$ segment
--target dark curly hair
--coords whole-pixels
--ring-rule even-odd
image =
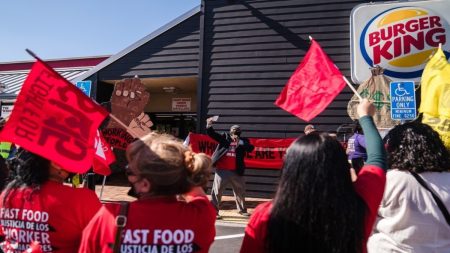
[[[296,140],[287,151],[282,170],[282,174],[276,196],[273,201],[273,205],[267,227],[266,248],[267,252],[299,252],[314,253],[319,252],[348,253],[363,252],[364,219],[366,207],[364,202],[354,189],[350,174],[350,167],[344,150],[340,143],[325,133],[312,133]]]
[[[4,190],[3,198],[2,200],[4,207],[7,202],[8,197],[13,190],[18,188],[25,187],[30,187],[34,189],[34,190],[39,189],[40,186],[49,179],[50,161],[40,156],[21,148],[16,154],[13,158],[7,160],[7,165],[11,175],[12,175],[11,181],[9,182]]]
[[[450,167],[449,152],[444,145],[437,132],[427,125],[416,121],[396,126],[392,129],[385,138],[388,154],[388,165],[390,169],[396,169],[406,171],[412,171],[418,173],[429,171],[439,172],[450,171]]]
[[[0,155],[0,191],[4,188],[8,180],[8,176],[9,176],[8,170],[6,164],[6,160],[2,157]]]

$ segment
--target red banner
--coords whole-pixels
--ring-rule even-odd
[[[91,167],[95,151],[94,146],[94,140],[98,127],[108,114],[102,107],[96,104],[80,90],[41,61],[36,61],[19,94],[12,113],[1,134],[0,139],[13,142],[32,152],[42,156],[59,164],[69,171],[77,173],[84,173]]]
[[[276,169],[281,169],[283,161],[283,157],[286,151],[289,146],[296,138],[276,139],[269,139],[249,138],[250,143],[256,147],[252,152],[247,154],[245,158],[246,167],[251,168]],[[189,138],[189,143],[194,152],[202,152],[211,155],[214,151],[218,143],[206,135],[190,133]]]

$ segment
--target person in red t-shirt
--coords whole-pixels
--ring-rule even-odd
[[[229,133],[224,133],[220,134],[216,132],[212,126],[214,117],[212,117],[207,119],[207,123],[206,127],[208,136],[218,142],[218,144],[212,156],[212,161],[215,168],[215,174],[211,192],[211,202],[214,206],[216,210],[218,219],[222,218],[219,214],[219,208],[223,191],[230,183],[235,197],[236,205],[239,213],[245,217],[249,217],[245,203],[245,186],[244,173],[246,168],[244,159],[246,154],[253,151],[254,147],[247,138],[241,137],[241,127],[238,125],[231,126]]]
[[[366,243],[371,231],[383,194],[385,183],[386,158],[381,138],[373,122],[374,106],[364,99],[358,107],[360,122],[366,134],[368,158],[356,181],[352,182],[350,175],[350,167],[343,147],[337,140],[324,133],[312,133],[298,139],[288,148],[283,166],[283,172],[276,195],[273,201],[259,205],[255,210],[246,229],[244,240],[240,252],[299,252],[308,253],[327,252],[346,253],[367,252]]]
[[[69,173],[53,162],[21,148],[14,157],[8,161],[8,166],[15,176],[2,192],[0,199],[0,233],[4,240],[0,248],[5,252],[41,252],[37,250],[39,244],[42,252],[72,253],[77,252],[81,238],[82,231],[101,206],[99,199],[93,191],[86,189],[78,189],[63,185],[64,180],[68,177]]]
[[[181,141],[172,136],[151,133],[129,145],[126,153],[129,164],[126,170],[129,182],[133,185],[134,190],[138,197],[138,201],[130,202],[127,213],[119,211],[125,209],[119,204],[110,204],[100,209],[84,231],[79,253],[110,253],[116,247],[122,252],[208,252],[215,236],[215,211],[202,188],[207,182],[210,176],[211,160],[206,154],[194,154],[190,148],[183,145]],[[120,214],[127,218],[123,228],[119,230],[116,226],[116,217]],[[182,194],[184,201],[180,201],[176,198],[178,194]],[[118,243],[115,242],[118,234]]]

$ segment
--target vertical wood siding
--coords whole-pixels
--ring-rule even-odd
[[[299,136],[307,123],[276,107],[273,103],[291,75],[303,58],[309,46],[309,35],[316,39],[335,63],[348,78],[350,78],[350,13],[353,7],[367,1],[286,0],[281,1],[267,0],[218,0],[216,1],[202,1],[205,6],[204,25],[202,29],[204,33],[203,44],[204,55],[202,65],[204,75],[202,83],[204,91],[203,103],[205,107],[202,120],[211,115],[220,115],[220,119],[216,126],[218,130],[225,130],[232,124],[241,124],[247,137],[281,138]],[[323,131],[334,131],[340,124],[352,122],[346,112],[348,102],[352,95],[351,90],[346,87],[324,112],[310,122]]]
[[[303,58],[309,47],[308,35],[314,37],[345,75],[350,79],[350,14],[353,7],[367,1],[333,0],[203,0],[202,32],[201,47],[203,51],[200,64],[202,97],[200,119],[203,123],[208,116],[220,115],[219,121],[214,125],[217,130],[227,131],[232,124],[242,125],[244,135],[248,137],[275,138],[296,137],[302,134],[307,123],[277,107],[273,104],[289,78]],[[322,131],[335,131],[339,125],[352,122],[347,113],[347,104],[353,94],[347,86],[327,108],[324,112],[310,122]],[[280,170],[269,170],[247,169],[246,174],[247,196],[260,197],[273,197],[279,177]],[[199,125],[204,132],[205,123]]]
[[[199,35],[200,13],[197,13],[179,24],[134,50],[115,62],[98,72],[98,76],[99,80],[115,80],[137,76],[144,78],[198,76],[199,48]]]

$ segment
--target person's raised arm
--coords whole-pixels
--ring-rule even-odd
[[[206,125],[207,135],[219,143],[224,141],[224,137],[220,134],[215,131],[212,126],[213,122],[213,118],[211,117],[206,120]]]
[[[359,117],[359,122],[363,130],[366,144],[367,158],[366,164],[374,165],[379,167],[386,171],[387,170],[386,157],[386,152],[383,145],[381,137],[378,132],[375,125],[373,120],[373,116],[375,113],[375,106],[366,99],[363,99],[358,106],[357,110]]]

